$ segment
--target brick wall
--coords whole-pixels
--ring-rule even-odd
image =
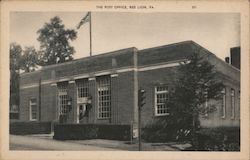
[[[229,82],[225,82],[226,88],[225,86],[226,92],[226,111],[225,118],[222,117],[223,113],[222,108],[222,99],[217,101],[211,101],[207,104],[212,105],[212,104],[216,105],[216,111],[211,113],[209,113],[207,117],[201,116],[200,121],[201,119],[201,126],[206,127],[216,127],[225,126],[234,127],[232,126],[238,127],[240,124],[240,107],[239,90],[239,86],[235,84],[233,84]],[[233,118],[231,118],[232,109],[231,100],[231,89],[234,89],[235,91],[235,117]]]
[[[30,119],[30,110],[29,112],[30,105],[29,107],[30,100],[31,98],[35,98],[37,99],[37,103],[38,105],[39,92],[39,88],[37,87],[32,87],[34,88],[21,89],[20,92],[20,97],[21,95],[20,102],[20,121],[29,121]]]
[[[139,87],[140,87],[146,91],[145,95],[146,97],[146,103],[142,109],[142,119],[141,121],[143,126],[144,126],[155,118],[155,86],[159,85],[160,84],[166,84],[170,86],[174,76],[175,72],[175,68],[166,68],[164,69],[160,69],[147,71],[139,72],[138,75]]]
[[[42,85],[41,90],[41,121],[54,121],[52,120],[56,119],[56,105],[57,91],[56,86],[52,86],[49,84],[45,85]]]
[[[117,97],[117,107],[116,105],[117,111],[116,109],[117,113],[116,115],[117,117],[117,123],[122,124],[130,124],[132,120],[133,122],[134,110],[134,99],[135,101],[134,92],[134,72],[128,72],[124,73],[120,73],[117,80],[118,80],[118,85],[116,89]]]

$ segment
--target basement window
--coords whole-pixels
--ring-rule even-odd
[[[155,115],[158,116],[169,115],[168,108],[166,102],[167,102],[169,97],[168,94],[168,88],[169,90],[168,86],[164,85],[165,86],[156,86],[155,89]]]
[[[32,98],[32,100],[31,98],[29,104],[30,108],[29,106],[30,116],[30,120],[32,121],[36,121],[37,119],[37,102],[36,98]]]
[[[97,83],[98,103],[98,118],[101,119],[107,119],[111,117],[111,91],[110,76],[102,76],[97,78]]]

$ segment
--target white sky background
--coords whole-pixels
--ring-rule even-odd
[[[130,47],[134,47],[141,49],[159,46],[187,40],[192,40],[204,47],[224,60],[224,57],[229,56],[230,48],[235,47],[240,45],[240,14],[234,13],[131,13],[125,12],[121,13],[109,12],[92,12],[92,45],[93,55],[94,55]],[[12,12],[10,15],[10,41],[20,44],[23,48],[26,46],[35,46],[36,49],[39,49],[39,43],[37,40],[38,34],[35,32],[43,26],[45,22],[49,22],[52,17],[57,16],[61,18],[67,29],[75,29],[80,20],[85,16],[86,12]],[[89,24],[85,23],[78,31],[78,38],[70,44],[75,47],[76,52],[73,58],[77,59],[77,58],[89,56]]]

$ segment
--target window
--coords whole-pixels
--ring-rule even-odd
[[[158,86],[156,87],[155,88],[155,115],[158,116],[162,115],[166,115],[170,114],[168,112],[168,108],[166,104],[166,103],[168,99],[168,86]]]
[[[208,113],[209,109],[208,102],[207,98],[206,98],[204,106],[205,108],[205,115],[203,116],[208,117]]]
[[[239,101],[240,99],[240,91],[239,89],[238,96]]]
[[[221,92],[222,94],[222,118],[226,118],[226,90],[224,87]]]
[[[18,109],[18,105],[11,105],[10,109],[10,113],[19,113]]]
[[[31,98],[33,99],[30,99],[30,104],[29,102],[30,106],[30,120],[33,121],[37,120],[37,102],[35,98]]]
[[[231,118],[234,119],[235,117],[235,90],[233,89],[231,89]]]
[[[88,85],[88,80],[82,80],[78,82],[77,83],[77,97],[79,98],[88,97],[89,96]]]
[[[240,91],[239,89],[238,93],[239,105],[240,107]]]
[[[67,114],[67,97],[68,99],[67,92],[67,84],[63,83],[65,84],[62,84],[58,85],[58,101],[59,115],[63,115]]]
[[[102,76],[104,77],[100,77],[97,79],[98,89],[97,87],[98,97],[98,118],[101,119],[106,119],[111,117],[111,98],[110,81],[110,77],[108,76]]]

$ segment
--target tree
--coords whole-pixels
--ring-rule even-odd
[[[11,43],[10,46],[10,70],[13,72],[18,72],[19,68],[20,63],[19,65],[19,63],[22,52],[22,50],[21,46],[15,43]]]
[[[38,55],[34,47],[33,46],[31,47],[25,47],[24,52],[23,50],[23,54],[20,59],[20,69],[24,70],[26,72],[30,72],[35,70],[36,67],[37,69],[38,59]]]
[[[169,111],[170,115],[167,117],[165,119],[168,125],[173,123],[181,131],[177,133],[183,134],[181,132],[188,131],[193,138],[195,138],[196,132],[199,127],[199,116],[215,111],[216,107],[211,105],[207,106],[203,105],[208,101],[214,99],[216,100],[220,98],[222,89],[224,86],[221,81],[217,78],[217,74],[213,65],[212,65],[199,54],[199,52],[195,52],[194,54],[189,57],[187,61],[180,65],[178,69],[177,68],[176,78],[173,83],[173,88],[169,94],[170,97],[168,102],[165,103],[169,106]]]
[[[40,43],[40,55],[41,53],[40,65],[49,65],[54,64],[61,63],[72,60],[73,59],[72,55],[73,55],[75,51],[73,47],[71,46],[70,45],[69,40],[74,41],[77,37],[77,32],[74,30],[69,29],[65,29],[65,27],[60,18],[56,16],[50,20],[50,23],[45,23],[45,25],[40,29],[36,32],[39,34],[38,40]]]
[[[19,103],[19,75],[20,61],[22,50],[21,46],[15,43],[11,43],[10,46],[10,67],[9,65],[10,69],[10,106],[14,105],[18,105]]]

